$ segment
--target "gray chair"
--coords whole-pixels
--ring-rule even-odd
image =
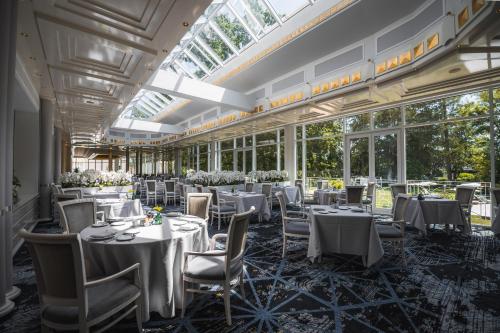
[[[182,300],[181,305],[182,307],[181,318],[183,318],[185,313],[185,303],[186,293],[217,293],[218,291],[198,289],[194,288],[192,284],[201,284],[220,285],[223,287],[226,321],[228,325],[232,325],[231,316],[230,295],[232,287],[230,282],[238,281],[243,299],[245,297],[244,288],[244,279],[243,260],[250,216],[256,208],[252,207],[250,210],[241,214],[236,214],[232,217],[227,234],[216,234],[212,237],[209,251],[205,252],[192,252],[188,251],[184,252],[183,285]],[[225,250],[216,250],[216,241],[221,238],[226,238]],[[189,261],[189,257],[194,257]]]
[[[218,230],[220,230],[221,220],[226,220],[232,217],[232,215],[236,214],[236,202],[224,200],[219,198],[219,193],[216,187],[210,187],[208,188],[212,196],[212,203],[211,210],[212,214],[211,219],[211,225],[216,217],[218,221]]]
[[[408,192],[406,183],[398,183],[396,184],[392,184],[390,185],[392,200],[393,198],[393,206],[394,204],[395,199],[398,195],[399,194],[407,194]]]
[[[300,202],[302,209],[305,209],[306,206],[315,205],[313,204],[318,204],[317,200],[313,197],[315,196],[307,195],[305,193],[304,187],[301,181],[295,186],[297,186],[299,190]]]
[[[283,248],[282,257],[285,257],[286,253],[286,248],[287,238],[292,237],[296,238],[309,239],[310,235],[309,221],[305,218],[289,216],[298,213],[294,211],[288,211],[286,208],[286,204],[285,200],[284,195],[280,190],[276,195],[280,204],[281,215],[282,219],[283,229]]]
[[[62,189],[62,193],[67,194],[72,194],[76,195],[79,199],[83,198],[83,193],[81,189]]]
[[[265,196],[271,211],[272,211],[272,202],[273,198],[272,193],[272,184],[270,183],[262,183],[261,193]]]
[[[203,193],[203,185],[197,184],[195,184],[195,187],[197,191],[197,193]]]
[[[250,182],[246,182],[248,183],[245,183],[245,192],[251,192],[253,191],[254,183]]]
[[[150,201],[150,200],[154,200],[154,203],[156,206],[157,202],[157,185],[155,180],[147,180],[145,181],[146,185],[146,201],[148,205]]]
[[[460,206],[463,211],[469,222],[470,225],[471,221],[471,216],[472,204],[476,187],[464,186],[457,186],[455,195],[455,199],[459,202]]]
[[[318,180],[317,185],[317,189],[319,190],[324,189],[328,189],[329,184],[328,180]]]
[[[58,222],[58,223],[62,229],[63,228],[63,224],[61,220],[60,215],[58,203],[60,202],[74,200],[79,199],[77,195],[78,194],[65,194],[61,192],[62,193],[57,193],[53,194],[53,214],[54,222]]]
[[[34,268],[36,275],[41,314],[42,332],[48,329],[59,330],[78,330],[78,332],[89,332],[91,328],[97,328],[92,332],[104,332],[135,311],[138,330],[142,331],[140,264],[138,263],[112,275],[87,281],[80,236],[79,234],[32,234],[23,229],[19,233],[20,237],[24,238],[33,261]]]
[[[345,187],[346,192],[345,195],[345,199],[342,199],[344,204],[349,205],[362,206],[363,202],[363,194],[365,186],[363,185],[349,185]]]
[[[177,185],[177,187],[179,195],[179,205],[182,212],[185,212],[186,206],[186,199],[185,195],[186,187],[183,183],[178,182],[176,185]]]
[[[186,215],[193,215],[201,218],[208,222],[209,216],[209,211],[212,198],[212,193],[187,193],[187,202]]]
[[[406,223],[404,218],[407,205],[411,199],[409,195],[403,194],[399,194],[396,198],[394,208],[394,212],[392,220],[388,221],[378,221],[376,227],[381,241],[387,241],[392,243],[399,244],[401,252],[403,263],[406,267],[406,262],[404,246],[405,236],[405,229]]]
[[[79,233],[84,229],[89,226],[96,223],[97,219],[97,215],[101,215],[101,223],[104,219],[104,212],[97,212],[95,198],[88,198],[86,199],[79,199],[61,202],[58,202],[59,212],[61,220],[61,225],[65,233]]]
[[[165,183],[164,202],[166,206],[169,202],[173,202],[175,206],[175,203],[178,196],[175,190],[175,181],[171,180],[168,180],[163,183]]]
[[[373,212],[373,205],[375,196],[376,184],[375,182],[368,182],[368,184],[365,198],[362,201],[362,203],[366,210],[367,211],[369,206],[371,212]]]

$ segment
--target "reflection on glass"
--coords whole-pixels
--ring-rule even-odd
[[[267,132],[259,134],[256,135],[256,145],[275,144],[276,142],[276,131],[270,131],[272,132]]]
[[[243,138],[237,138],[236,141],[236,148],[242,148],[243,146]]]
[[[253,143],[253,137],[251,136],[246,136],[245,139],[245,146],[247,147],[251,147]]]
[[[244,152],[242,151],[237,151],[237,171],[244,171]]]
[[[298,140],[302,139],[303,132],[302,131],[302,125],[298,125],[300,126],[296,126],[296,140]]]
[[[257,170],[269,171],[270,170],[276,170],[277,166],[277,152],[276,145],[267,145],[265,146],[261,146],[256,148],[257,161]]]
[[[252,165],[252,150],[250,149],[251,150],[246,150],[244,151],[245,159],[245,172],[247,173],[253,170]]]
[[[252,41],[252,38],[239,21],[230,11],[226,5],[220,10],[214,18],[214,20],[219,27],[228,38],[238,50],[242,49],[244,47]]]
[[[199,171],[208,171],[208,154],[206,153],[201,154],[200,152],[199,159]]]
[[[284,143],[281,143],[280,146],[280,165],[282,170],[286,169],[285,168],[285,147]]]
[[[297,179],[302,179],[303,175],[303,169],[302,156],[303,158],[302,151],[302,141],[298,141],[296,144],[296,150],[297,148],[296,154],[297,158],[296,159],[296,165]]]
[[[306,130],[306,138],[324,137],[337,136],[343,134],[342,121],[340,120],[335,120],[333,121],[328,121],[310,124],[305,126]]]
[[[272,14],[269,9],[262,0],[238,0],[234,1],[232,0],[231,4],[235,10],[245,22],[253,31],[256,35],[260,35],[269,28],[275,25],[277,22]]]
[[[349,132],[356,132],[360,131],[369,130],[370,128],[370,113],[362,113],[364,114],[353,115],[355,116],[346,117],[346,131]]]
[[[400,108],[393,108],[385,110],[377,111],[373,113],[374,121],[374,128],[386,128],[395,127],[399,125],[401,120],[401,112]]]
[[[361,178],[368,178],[369,174],[369,155],[368,151],[369,141],[367,137],[363,137],[361,138],[356,138],[350,139],[350,145],[349,149],[350,155],[350,173],[351,183],[355,183],[355,180]]]
[[[233,151],[231,150],[229,151],[221,151],[221,170],[224,171],[233,171]]]
[[[220,144],[220,149],[222,150],[226,150],[231,149],[231,151],[234,147],[234,143],[233,139],[228,139],[230,140],[221,141]]]
[[[210,70],[213,70],[216,66],[216,62],[209,54],[202,51],[202,49],[196,41],[194,41],[191,45],[190,50],[192,54]]]

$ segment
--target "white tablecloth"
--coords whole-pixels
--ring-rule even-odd
[[[273,193],[280,191],[285,194],[285,202],[289,203],[290,202],[297,202],[300,198],[298,187],[294,186],[277,186],[273,188]]]
[[[116,192],[95,192],[97,193],[89,194],[84,194],[83,197],[86,198],[105,199],[117,199],[124,198],[126,197],[126,193]]]
[[[266,198],[263,194],[256,194],[241,192],[237,195],[233,195],[232,193],[219,192],[219,198],[228,201],[232,201],[236,202],[236,207],[237,213],[242,213],[249,210],[253,205],[255,208],[255,212],[261,216],[266,220],[269,220],[270,216],[270,212],[269,205]]]
[[[313,196],[314,194],[314,198],[316,198],[318,203],[321,205],[329,205],[333,202],[335,202],[337,197],[341,192],[340,190],[324,189],[322,190],[315,190]]]
[[[384,254],[382,244],[372,217],[369,213],[363,212],[353,212],[351,209],[347,210],[336,210],[328,206],[320,205],[312,205],[309,214],[311,221],[310,232],[310,236],[308,248],[308,256],[312,261],[324,253],[336,253],[358,255],[362,256],[366,258],[366,265],[369,267],[378,261]],[[326,211],[333,210],[337,213],[322,214],[317,211],[318,208]]]
[[[492,222],[491,230],[496,234],[500,234],[500,204],[498,204],[496,211],[496,215],[495,219]]]
[[[405,221],[425,234],[426,232],[427,225],[434,224],[450,224],[463,226],[463,231],[466,233],[470,233],[471,229],[469,224],[463,213],[458,201],[454,200],[425,198],[425,200],[417,200],[416,198],[412,198],[409,202],[405,212]]]
[[[113,229],[120,232],[131,227],[130,221],[125,226],[98,228],[88,227],[81,232],[85,257],[88,262],[93,276],[100,276],[113,274],[136,263],[140,263],[143,304],[143,320],[148,321],[152,311],[158,312],[163,317],[175,317],[175,308],[180,308],[181,296],[183,255],[185,251],[196,251],[203,252],[208,249],[209,241],[206,224],[202,219],[195,217],[181,217],[177,218],[163,218],[163,225],[154,225],[147,227],[140,227],[141,231],[134,240],[125,242],[112,241],[108,242],[104,241],[100,242],[88,241],[89,235],[96,233],[107,232],[103,229]],[[197,229],[193,231],[176,231],[178,227],[174,226],[170,223],[180,219],[191,221],[196,221]]]
[[[104,211],[104,215],[106,219],[110,218],[123,217],[127,217],[143,215],[143,211],[141,203],[139,199],[122,201],[118,199],[105,199],[103,200],[97,200],[97,211]]]

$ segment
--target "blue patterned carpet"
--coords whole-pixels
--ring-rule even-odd
[[[449,234],[442,230],[433,231],[424,239],[409,229],[406,250],[409,266],[402,270],[399,257],[392,254],[390,244],[385,248],[386,256],[374,267],[365,270],[359,257],[334,255],[325,257],[321,264],[311,264],[306,258],[307,242],[290,244],[287,259],[281,259],[282,244],[280,219],[275,211],[271,222],[260,224],[254,221],[250,227],[245,262],[246,266],[245,283],[246,300],[242,299],[238,288],[231,297],[233,321],[232,327],[225,326],[223,299],[214,295],[198,295],[186,311],[186,318],[165,319],[153,313],[151,321],[145,324],[145,332],[408,332],[500,332],[500,241],[487,232],[476,228],[472,236],[464,236],[456,232]],[[24,246],[15,256],[15,284],[21,288],[22,294],[16,301],[16,311],[0,321],[0,332],[39,332],[38,303],[34,274],[28,254]],[[120,323],[112,332],[137,332],[132,320]],[[58,232],[53,223],[37,226],[35,232]],[[218,230],[210,230],[211,235]]]

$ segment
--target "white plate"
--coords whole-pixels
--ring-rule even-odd
[[[327,214],[330,212],[324,211],[319,211],[316,213],[323,214]]]
[[[343,206],[339,206],[338,209],[341,210],[348,210],[349,208],[350,207]]]
[[[135,234],[133,235],[140,233],[142,230],[139,228],[130,228],[132,229],[128,229],[123,233],[126,234]]]
[[[122,234],[118,236],[117,236],[115,240],[118,241],[130,241],[134,239],[135,237],[134,235],[130,234]]]
[[[181,220],[180,220],[176,220],[172,222],[172,225],[176,226],[180,226],[185,225],[189,222]]]
[[[104,240],[112,238],[116,235],[115,234],[114,232],[110,233],[102,234],[97,234],[91,235],[90,234],[89,239],[96,240]]]
[[[104,227],[108,226],[108,224],[103,222],[97,222],[99,223],[92,224],[91,227],[96,228]]]
[[[199,228],[197,227],[199,226],[191,224],[187,224],[182,226],[177,230],[182,231],[193,231]]]
[[[120,226],[125,225],[125,222],[123,221],[115,221],[117,222],[111,222],[111,224],[110,222],[111,226]]]

